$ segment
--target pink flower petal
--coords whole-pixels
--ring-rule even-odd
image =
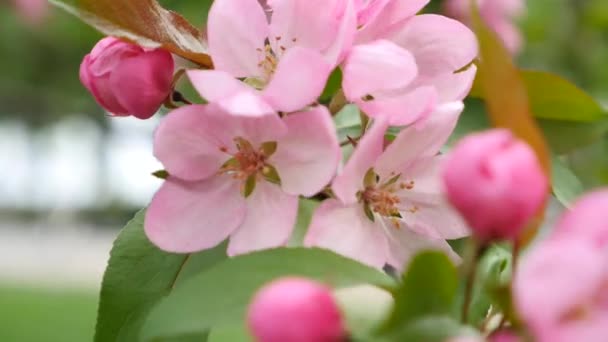
[[[267,182],[259,179],[252,194],[247,199],[247,212],[244,221],[236,231],[231,235],[228,250],[228,255],[232,256],[258,250],[281,246],[287,242],[295,225],[298,208],[298,197],[284,193],[279,186]],[[218,205],[223,205],[219,201]]]
[[[225,100],[238,93],[243,92],[254,92],[254,90],[228,73],[223,71],[211,70],[188,70],[187,75],[193,86],[202,97],[209,102],[218,102]]]
[[[451,74],[472,62],[479,52],[476,38],[472,31],[458,21],[437,15],[428,14],[415,16],[406,23],[401,30],[392,36],[392,40],[409,51],[415,56],[419,72],[419,83],[424,84],[431,84],[437,86],[442,99],[441,91],[446,86],[439,82],[432,82],[435,78],[444,74]],[[448,85],[448,89],[453,87],[466,88],[466,86]],[[468,81],[465,77],[463,82]]]
[[[360,109],[369,116],[375,118],[385,118],[391,126],[404,126],[425,118],[434,110],[437,102],[437,92],[434,87],[426,86],[422,86],[409,91],[403,91],[403,94],[376,99],[369,101],[360,100],[356,102]]]
[[[228,72],[236,77],[251,77],[260,75],[259,61],[263,58],[264,43],[269,33],[269,28],[265,12],[257,0],[215,0],[209,12],[208,25],[208,34],[209,50],[216,69]]]
[[[471,235],[462,217],[448,203],[443,192],[440,174],[440,167],[443,159],[440,155],[420,159],[400,170],[396,170],[396,174],[401,174],[403,181],[413,180],[415,182],[412,189],[405,189],[397,193],[401,200],[402,217],[405,223],[415,231],[431,231],[435,233],[431,235],[446,239],[456,239]],[[415,206],[417,210],[413,213],[408,210]]]
[[[351,0],[273,0],[270,5],[273,10],[270,28],[271,33],[269,38],[271,42],[277,40],[277,45],[288,49],[294,46],[299,46],[321,52],[328,48],[336,38],[340,28],[346,5]]]
[[[230,119],[225,120],[226,114],[211,107],[200,105],[193,105],[180,108],[172,112],[161,122],[155,134],[154,145],[154,155],[159,159],[170,174],[185,180],[199,180],[207,178],[217,173],[222,164],[231,157],[220,149],[224,147],[230,150],[234,150],[233,136],[229,125]]]
[[[114,93],[118,102],[132,115],[141,119],[145,119],[149,118],[156,113],[171,91],[171,84],[173,80],[174,62],[172,56],[164,50],[155,50],[138,55],[138,56],[126,59],[116,66],[110,77],[110,87],[114,89]]]
[[[375,224],[366,217],[361,206],[357,204],[344,206],[336,200],[330,199],[323,202],[315,211],[304,243],[308,246],[315,246],[332,250],[338,253],[378,268],[383,267],[386,261],[387,242],[382,229],[379,225]]]
[[[415,59],[408,51],[403,49],[391,42],[383,40],[379,40],[372,43],[353,47],[346,60],[343,66],[343,87],[346,97],[352,101],[358,101],[363,97],[367,95],[372,95],[377,96],[384,91],[396,90],[401,88],[405,88],[417,75],[417,68]]]
[[[331,115],[324,106],[316,106],[310,110],[288,115],[284,120],[288,128],[288,134],[278,142],[277,151],[271,157],[270,162],[277,170],[281,179],[281,184],[284,191],[291,194],[298,194],[306,196],[312,196],[318,192],[331,181],[334,176],[341,157],[341,152]]]
[[[413,256],[423,251],[432,250],[443,251],[449,256],[452,261],[456,263],[460,262],[460,257],[455,253],[447,242],[443,239],[435,238],[419,234],[403,226],[396,228],[392,226],[387,221],[387,237],[390,253],[390,264],[402,272],[407,267]]]
[[[429,117],[422,127],[415,125],[410,126],[402,130],[391,144],[387,148],[379,159],[375,166],[376,171],[382,175],[387,175],[394,171],[399,170],[409,163],[414,162],[417,158],[432,156],[438,153],[440,148],[443,146],[455,128],[458,118],[464,107],[461,102],[454,102],[442,105],[432,114]]]
[[[333,42],[328,48],[323,51],[325,58],[332,67],[339,65],[343,60],[350,49],[353,45],[357,29],[357,15],[355,5],[353,1],[347,1],[345,10],[341,20],[341,25]]]
[[[255,117],[267,115],[276,112],[260,95],[259,92],[239,81],[226,72],[211,70],[191,70],[187,73],[193,85],[200,95],[208,101],[216,104],[226,111],[236,115]]]
[[[350,158],[341,174],[336,177],[332,184],[332,189],[337,198],[346,204],[352,204],[357,202],[357,192],[363,189],[363,179],[368,170],[373,166],[377,159],[382,153],[384,142],[384,136],[388,125],[386,121],[380,120],[376,120],[373,126],[369,129],[361,140]]]
[[[367,8],[360,15],[361,23],[362,27],[357,34],[356,41],[360,43],[368,42],[373,40],[385,38],[400,27],[407,20],[412,17],[426,6],[430,0],[370,0],[367,4]]]
[[[144,226],[146,234],[153,243],[165,251],[181,253],[190,253],[214,247],[225,239],[243,222],[246,210],[245,201],[239,190],[239,184],[226,176],[218,176],[199,182],[186,182],[171,178],[166,181],[155,195],[146,213]]]
[[[322,93],[331,70],[331,66],[323,59],[322,55],[312,50],[296,47],[288,50],[282,58],[270,82],[263,91],[263,98],[269,103],[278,111],[289,112],[297,111],[314,102]]]
[[[605,253],[590,247],[587,241],[571,237],[567,239],[551,240],[543,242],[538,245],[520,261],[519,271],[513,282],[514,303],[521,317],[535,330],[549,324],[558,322],[567,314],[573,312],[577,308],[594,303],[595,297],[605,283]]]

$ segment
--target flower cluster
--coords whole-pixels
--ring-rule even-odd
[[[181,253],[194,252],[213,247],[229,237],[228,252],[230,256],[287,244],[296,221],[300,196],[324,199],[315,212],[304,245],[324,247],[380,268],[388,263],[400,269],[411,255],[422,248],[443,249],[457,260],[446,240],[468,235],[464,223],[443,198],[438,171],[443,158],[439,151],[455,127],[476,73],[477,40],[465,25],[441,15],[417,14],[429,0],[292,0],[270,1],[246,0],[215,0],[211,8],[206,29],[210,54],[215,68],[211,70],[186,70],[186,75],[206,104],[185,105],[170,112],[158,127],[154,140],[154,153],[169,175],[146,211],[145,230],[150,240],[163,250]],[[165,50],[149,50],[107,37],[86,57],[81,68],[81,80],[95,96],[99,103],[115,115],[132,115],[146,119],[172,98],[174,64]],[[319,99],[332,72],[342,74],[342,85],[333,95],[333,105],[355,104],[362,113],[362,134],[339,142],[331,111]],[[344,163],[341,145],[353,145],[353,154]]]

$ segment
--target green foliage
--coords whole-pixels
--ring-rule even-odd
[[[439,315],[445,315],[450,313],[456,294],[458,286],[458,280],[456,268],[445,254],[440,252],[424,252],[414,257],[403,277],[403,281],[399,288],[394,291],[395,305],[390,316],[380,331],[385,333],[396,330],[403,325],[421,317]]]
[[[278,277],[287,276],[301,276],[318,280],[339,288],[349,286],[368,283],[384,287],[391,287],[395,284],[390,277],[379,271],[326,250],[297,248],[279,248],[235,257],[224,261],[204,272],[197,274],[176,289],[153,309],[144,325],[142,336],[145,341],[187,334],[202,333],[211,328],[221,329],[242,324],[247,306],[256,290],[266,283]]]
[[[554,156],[552,159],[552,169],[553,191],[557,199],[564,205],[569,206],[580,196],[584,193],[584,189],[583,185],[574,172],[562,161],[558,157]]]
[[[193,255],[180,255],[163,252],[149,242],[143,230],[144,211],[140,211],[125,227],[115,242],[104,277],[101,290],[95,340],[99,342],[112,341],[136,341],[142,324],[151,308],[155,305],[158,300],[180,286],[181,282],[193,275],[198,273],[225,258],[225,245]]]

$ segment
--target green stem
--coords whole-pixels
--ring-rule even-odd
[[[471,242],[470,254],[468,258],[467,263],[464,265],[465,269],[465,287],[464,300],[462,308],[461,321],[464,325],[468,323],[468,319],[472,298],[475,281],[477,275],[478,261],[483,252],[482,246],[476,241],[472,239]]]

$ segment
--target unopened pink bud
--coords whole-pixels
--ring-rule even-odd
[[[518,237],[525,226],[540,208],[546,198],[548,191],[548,182],[534,152],[528,145],[514,137],[508,130],[498,129],[482,133],[470,135],[457,144],[444,164],[443,177],[448,198],[451,203],[462,215],[469,224],[474,236],[484,243],[496,239],[514,239]]]
[[[275,281],[262,288],[255,296],[249,309],[247,321],[250,329],[257,341],[262,342],[334,342],[347,341],[341,313],[335,302],[330,289],[318,283],[303,278],[284,278]]]
[[[42,23],[49,13],[49,4],[47,0],[14,0],[14,4],[16,8],[17,12],[25,22],[31,25],[36,25]]]
[[[121,116],[132,115],[141,119],[146,119],[154,115],[170,93],[172,85],[174,68],[174,62],[170,53],[162,49],[146,50],[139,46],[111,37],[107,37],[98,42],[89,55],[85,56],[80,68],[80,78],[82,83],[93,95],[99,104],[114,115]]]

